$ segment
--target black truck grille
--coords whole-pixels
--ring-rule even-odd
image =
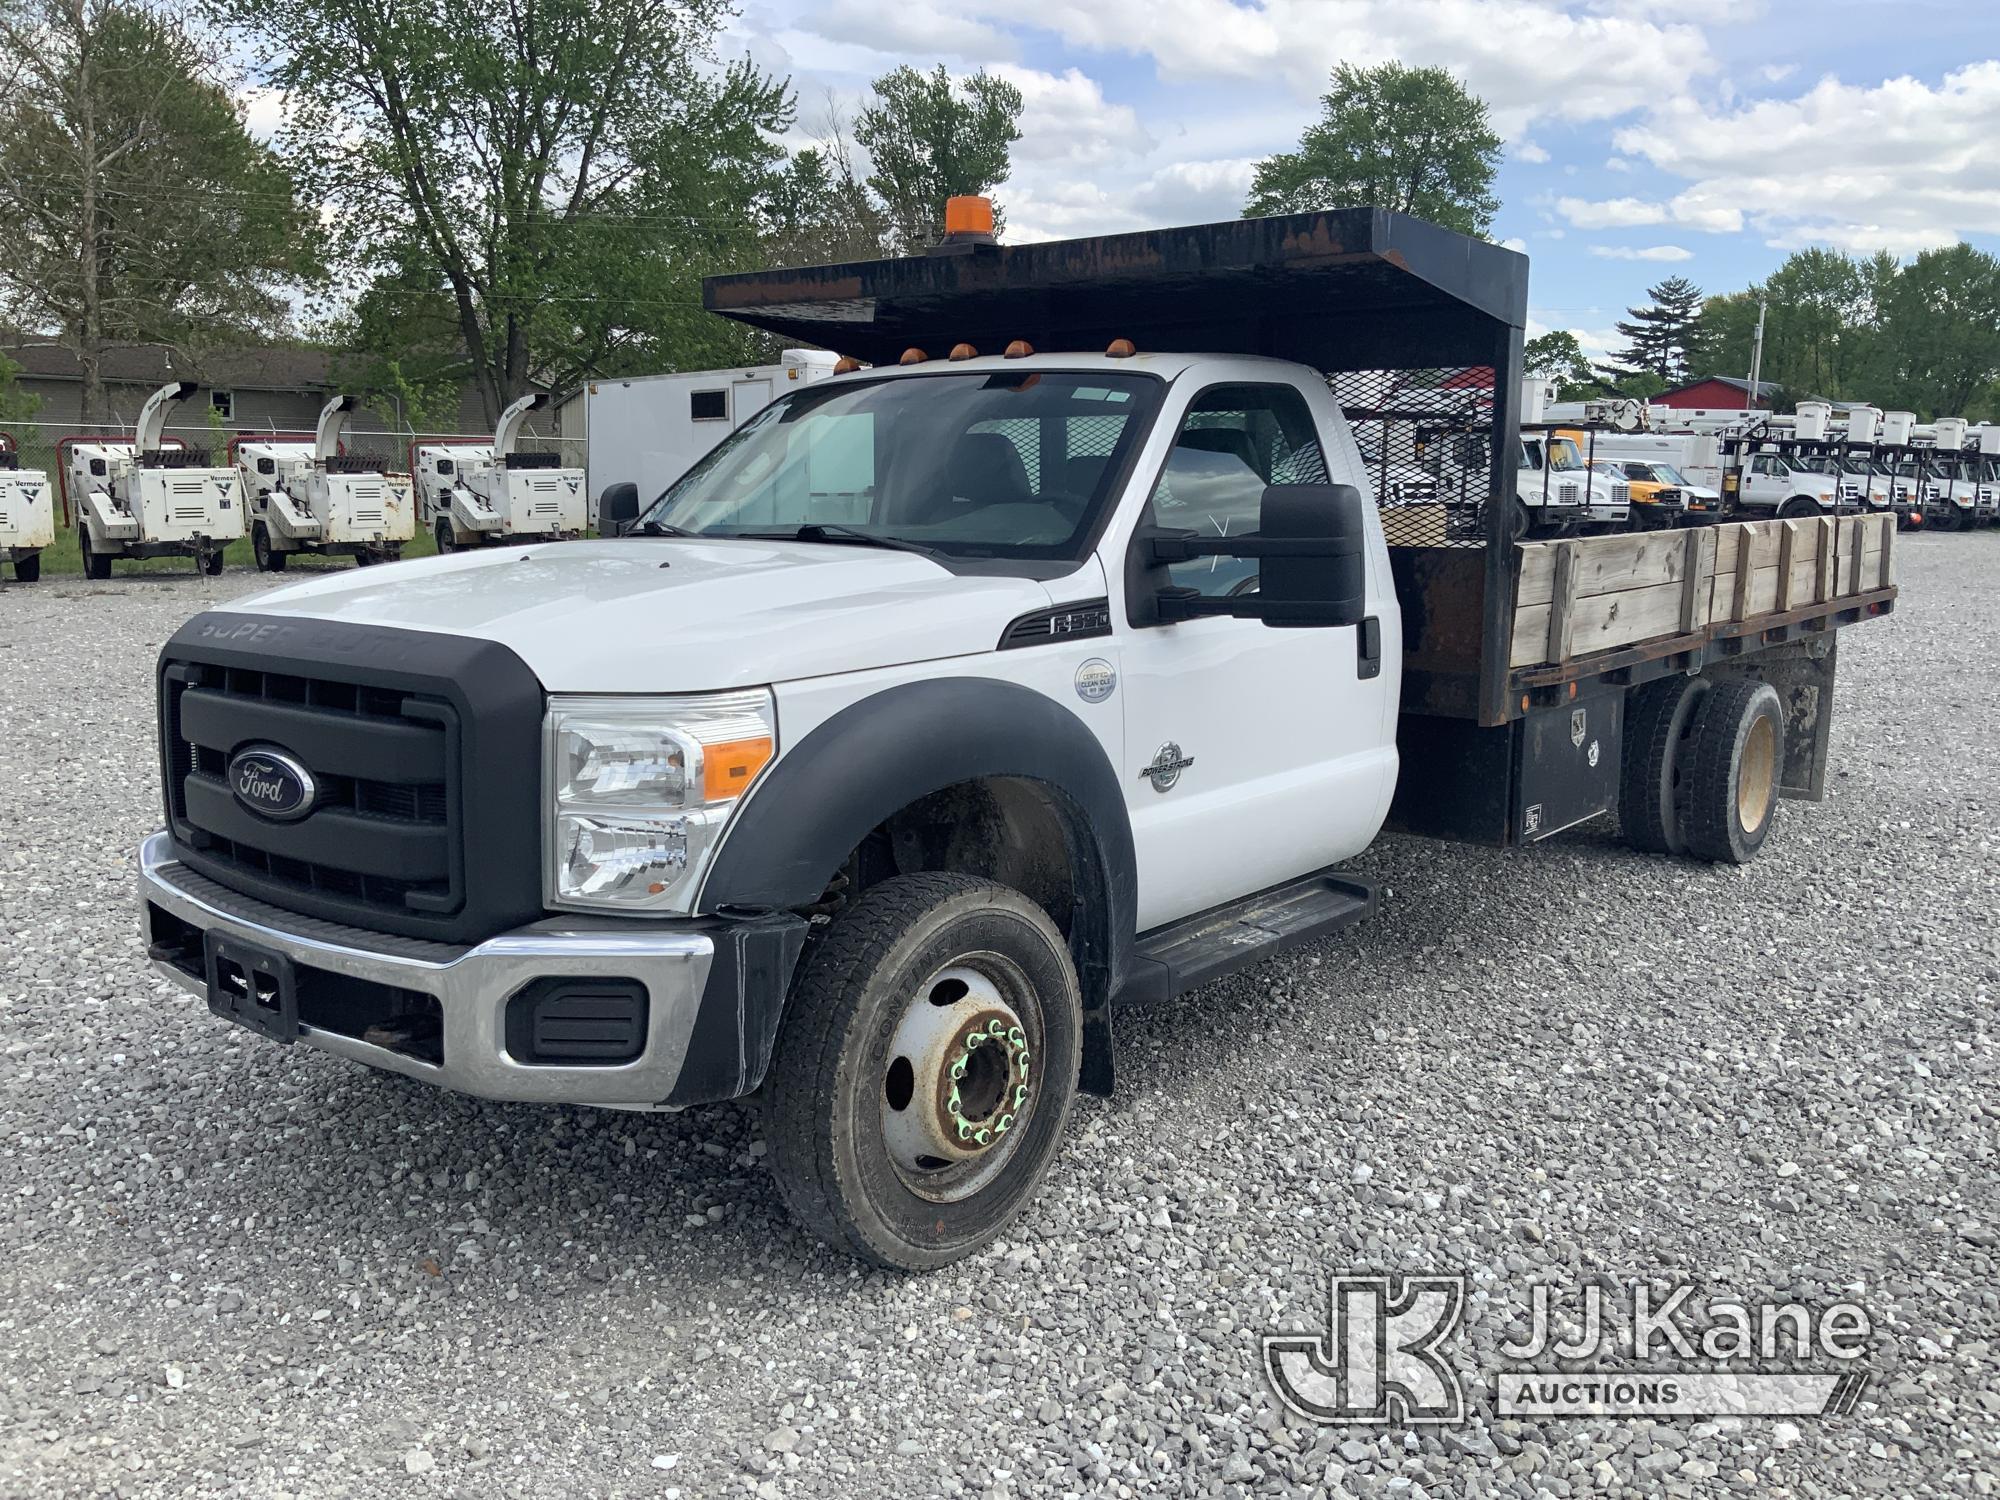
[[[288,892],[390,913],[449,913],[461,905],[463,861],[452,814],[456,716],[449,702],[425,695],[275,672],[192,663],[170,665],[164,683],[169,811],[177,834],[210,862],[250,878],[276,900]],[[227,779],[229,762],[239,749],[264,745],[287,753],[313,773],[317,789],[310,813],[294,821],[275,821],[238,803]]]
[[[467,946],[541,918],[540,759],[544,693],[532,670],[511,649],[493,640],[333,620],[219,611],[195,616],[163,648],[158,676],[165,811],[179,860],[196,874],[269,906],[353,928]],[[231,759],[251,746],[281,751],[308,771],[317,787],[308,812],[277,820],[238,801],[228,775]]]

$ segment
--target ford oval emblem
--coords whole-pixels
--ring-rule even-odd
[[[238,752],[229,762],[227,774],[232,793],[241,805],[266,818],[284,821],[299,819],[312,810],[319,790],[311,771],[285,752],[266,746],[252,746]]]

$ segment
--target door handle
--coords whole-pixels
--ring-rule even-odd
[[[1370,615],[1363,619],[1357,632],[1358,658],[1357,676],[1359,680],[1368,680],[1380,676],[1382,664],[1381,623],[1378,616]]]

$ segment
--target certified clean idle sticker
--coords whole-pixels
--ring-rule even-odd
[[[1112,695],[1117,685],[1117,672],[1110,663],[1100,658],[1091,658],[1080,664],[1075,674],[1074,685],[1078,696],[1087,703],[1101,703]]]

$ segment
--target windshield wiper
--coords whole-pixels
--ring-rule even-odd
[[[936,549],[899,538],[869,532],[837,523],[805,523],[791,532],[758,532],[737,534],[751,538],[862,545],[909,552],[932,558],[938,556]]]
[[[626,535],[641,535],[663,537],[692,537],[697,533],[666,523],[649,519],[637,523]]]

